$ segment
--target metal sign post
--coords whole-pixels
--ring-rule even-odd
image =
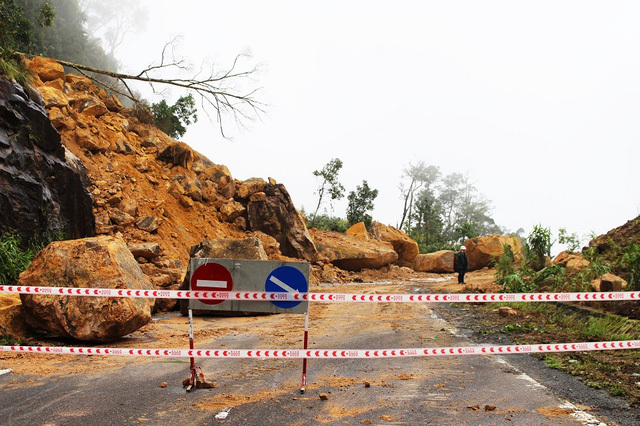
[[[309,317],[308,308],[305,314],[304,334],[303,341],[303,349],[306,351],[308,348],[308,337]],[[303,358],[302,376],[301,393],[304,394],[306,389],[306,382],[307,362],[307,358]]]
[[[195,359],[192,355],[190,358],[190,382],[186,389],[188,392],[195,388],[197,379],[197,376],[195,363]],[[188,310],[189,316],[189,346],[192,351],[194,348],[194,342],[193,321],[193,317],[192,310],[190,309]]]

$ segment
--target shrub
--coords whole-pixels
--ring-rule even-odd
[[[0,235],[0,285],[6,285],[16,283],[20,273],[27,269],[37,253],[51,241],[64,239],[64,235],[60,233],[46,233],[40,236],[35,236],[30,239],[26,247],[22,244],[20,236],[15,231],[10,231]]]
[[[533,230],[527,238],[525,245],[525,257],[527,262],[534,270],[538,271],[544,268],[546,258],[550,256],[550,250],[553,243],[551,241],[551,231],[547,228],[545,228],[540,225],[535,225]]]
[[[35,252],[28,249],[25,250],[21,248],[21,243],[19,235],[14,232],[8,232],[0,236],[0,284],[5,285],[14,283],[17,281],[19,274],[27,268],[35,255]]]
[[[344,219],[338,217],[330,216],[326,214],[321,215],[317,215],[315,218],[315,222],[313,226],[314,227],[321,230],[326,230],[338,232],[345,233],[349,227],[349,223]],[[307,220],[307,227],[311,226],[309,220]]]
[[[512,250],[508,244],[503,244],[503,252],[498,258],[495,263],[496,274],[496,283],[500,285],[504,285],[507,277],[512,275],[517,272],[515,267],[514,260],[514,256]]]

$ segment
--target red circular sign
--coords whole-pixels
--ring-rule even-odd
[[[233,283],[232,277],[229,271],[223,266],[217,263],[208,263],[198,267],[193,273],[191,280],[191,291],[206,291],[217,292],[215,291],[225,292],[232,291]],[[212,305],[221,303],[225,300],[196,299],[205,304]]]

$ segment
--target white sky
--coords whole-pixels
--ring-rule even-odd
[[[402,209],[398,185],[404,166],[420,161],[439,166],[444,173],[468,173],[477,187],[492,203],[494,220],[513,232],[522,226],[528,234],[534,224],[578,233],[586,244],[589,232],[601,234],[640,214],[640,183],[634,166],[640,155],[640,1],[398,1],[390,2],[350,0],[314,2],[261,0],[224,2],[148,0],[149,20],[146,33],[131,38],[117,53],[131,72],[158,60],[163,45],[175,35],[182,35],[181,53],[195,65],[207,58],[227,66],[236,54],[248,48],[253,54],[252,62],[265,65],[257,83],[262,89],[257,98],[267,104],[267,114],[244,130],[229,128],[233,141],[223,140],[215,124],[201,114],[198,124],[190,127],[183,140],[216,163],[227,165],[235,178],[272,177],[287,187],[297,208],[315,209],[317,183],[312,173],[337,156],[345,163],[339,178],[349,192],[364,180],[379,191],[372,217],[385,224],[397,225]],[[346,198],[334,207],[333,215],[345,217]],[[173,99],[185,93],[174,91]]]

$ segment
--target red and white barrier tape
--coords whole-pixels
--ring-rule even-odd
[[[368,302],[372,303],[389,302],[409,303],[414,302],[539,302],[560,301],[564,302],[640,300],[640,292],[587,292],[565,293],[501,293],[479,294],[357,294],[345,293],[297,293],[275,292],[237,292],[164,290],[141,290],[63,287],[9,286],[0,286],[0,293],[14,293],[40,295],[86,296],[113,297],[164,298],[179,299],[222,300],[267,301],[303,301],[307,300],[318,302]]]
[[[0,352],[51,354],[89,355],[126,356],[159,357],[184,358],[190,357],[209,358],[246,358],[293,359],[316,358],[332,359],[345,358],[390,358],[436,356],[487,355],[589,351],[604,350],[640,349],[640,340],[623,341],[524,345],[484,346],[398,349],[360,349],[356,350],[336,349],[324,350],[256,349],[227,349],[223,350],[213,349],[140,349],[116,348],[62,347],[27,346],[0,346]]]

